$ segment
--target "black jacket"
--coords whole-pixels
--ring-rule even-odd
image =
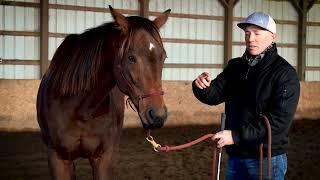
[[[287,152],[288,142],[288,132],[294,116],[298,102],[300,91],[300,86],[296,71],[288,62],[278,55],[275,43],[272,48],[268,50],[262,60],[256,65],[252,67],[248,65],[247,60],[243,57],[230,60],[224,70],[211,82],[210,87],[203,89],[197,88],[193,81],[193,92],[197,99],[204,103],[211,105],[216,105],[225,102],[226,122],[226,129],[232,130],[232,136],[235,144],[226,147],[226,150],[229,155],[237,156],[243,158],[259,158],[259,145],[261,142],[266,143],[266,127],[261,115],[262,114],[267,116],[270,122],[272,131],[272,156],[282,154]],[[264,153],[266,156],[266,144],[264,144]]]

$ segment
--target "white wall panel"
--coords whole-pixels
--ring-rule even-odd
[[[217,40],[222,41],[223,39],[224,25],[223,21],[211,20],[199,19],[177,18],[173,17],[169,17],[168,21],[167,22],[160,30],[160,32],[163,38],[169,38],[186,39],[207,40]],[[156,18],[152,16],[151,15],[150,19],[153,20]]]
[[[233,52],[232,58],[241,57],[242,57],[243,53],[244,54],[246,47],[244,46],[239,46],[241,45],[237,46],[233,46],[232,49],[232,54]]]
[[[320,4],[318,3],[319,4],[314,4],[312,8],[309,11],[307,17],[307,21],[316,22],[320,22]]]
[[[237,17],[242,17],[244,18],[256,11],[261,11],[269,14],[275,19],[297,21],[298,17],[298,15],[295,10],[291,3],[288,1],[283,1],[257,0],[241,0],[235,5],[234,12],[234,16]]]
[[[306,66],[320,67],[320,59],[319,61],[320,53],[320,49],[311,48],[307,48],[306,53]],[[319,26],[307,26],[306,39],[306,43],[312,45],[320,45],[320,40],[319,36],[320,28]],[[307,21],[310,22],[320,22],[320,4],[314,4],[312,8],[309,11],[307,17]],[[309,81],[320,81],[320,71],[306,71],[306,80]]]
[[[224,9],[220,2],[217,0],[150,0],[149,9],[150,11],[161,12],[166,11],[164,10],[171,9],[172,14],[173,13],[184,14],[191,14],[211,16],[223,16],[224,14]]]
[[[297,55],[298,57],[297,51],[298,53],[297,48],[292,48],[278,47],[278,51],[279,55],[283,57],[285,59],[293,66],[297,66]]]
[[[307,36],[306,38],[307,44],[318,45],[320,45],[320,26],[307,26]]]
[[[15,13],[14,9],[16,9],[12,6],[4,6],[4,10],[3,12],[5,16],[4,21],[4,28],[3,30],[11,31],[15,30],[14,23],[15,25]]]
[[[48,49],[48,56],[49,60],[51,60],[56,50],[60,45],[63,42],[64,38],[59,38],[49,37],[49,39],[48,44],[49,42]]]
[[[164,43],[164,46],[166,50],[168,58],[166,59],[166,63],[170,63],[197,64],[222,64],[223,62],[223,46],[221,45],[217,45],[197,44],[175,43]]]
[[[38,20],[39,14],[39,9],[37,8],[8,6],[0,6],[0,14],[1,12],[0,21],[0,30],[13,31],[39,31],[39,24]]]
[[[1,43],[2,45],[1,58],[8,59],[14,59],[39,60],[39,39],[38,37],[24,36],[0,36]]]
[[[320,81],[320,71],[306,71],[306,81]]]
[[[37,65],[1,65],[0,63],[0,79],[38,79],[40,78],[39,73],[39,66]]]
[[[295,25],[281,24],[277,24],[277,38],[275,42],[280,43],[284,43],[297,44],[298,42],[298,36],[297,38],[298,31],[298,27]]]
[[[308,48],[306,51],[306,66],[316,66],[320,67],[320,59],[319,61],[320,55],[320,49]]]
[[[139,6],[139,1],[137,0],[49,0],[49,3],[52,4],[58,4],[73,5],[80,6],[95,7],[104,8],[102,7],[108,8],[108,5],[110,5],[114,8],[123,9],[127,9],[138,10]]]
[[[198,69],[192,68],[164,68],[162,74],[162,80],[178,80],[191,81],[193,80],[204,71],[209,72],[212,77],[215,77],[223,70],[221,69],[206,68],[208,69],[201,68],[196,68]]]
[[[85,11],[74,11],[68,10],[54,9],[50,9],[49,12],[49,32],[65,33],[69,34],[74,33],[80,33],[86,30],[87,29],[98,26],[104,23],[113,21],[112,17],[111,17],[110,13],[97,12]]]
[[[39,3],[41,1],[39,0],[16,0],[14,1],[21,2],[30,2]]]
[[[160,31],[162,38],[184,39],[199,40],[223,41],[224,24],[223,21],[203,19],[201,19],[170,17],[166,24],[162,28]],[[223,45],[194,44],[190,43],[165,43],[165,50],[166,48],[168,58],[165,63],[198,64],[223,64]],[[162,12],[170,8],[172,13],[212,16],[224,16],[224,9],[219,1],[205,0],[150,0],[149,10],[153,12]],[[168,80],[193,80],[197,75],[203,71],[203,69],[183,68],[165,68],[163,75],[163,79]],[[152,21],[156,17],[149,16]],[[210,71],[214,71],[214,69],[210,69]]]
[[[5,6],[0,5],[0,30],[3,30],[4,28],[4,18],[6,17],[4,12],[4,8]]]

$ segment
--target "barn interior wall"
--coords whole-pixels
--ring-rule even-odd
[[[164,44],[168,53],[168,58],[163,73],[163,80],[192,80],[202,71],[208,71],[215,77],[222,69],[224,57],[223,51],[224,15],[224,9],[219,0],[186,0],[149,0],[149,18],[153,19],[156,14],[170,8],[172,16],[160,32],[164,40]],[[39,21],[40,12],[37,6],[38,0],[30,0],[28,7],[5,5],[0,5],[0,58],[4,60],[0,67],[0,79],[40,79],[39,54],[40,46],[38,32],[40,28]],[[85,0],[80,1],[68,0],[49,0],[49,23],[48,58],[51,59],[56,49],[62,41],[65,35],[72,33],[80,33],[87,29],[112,20],[110,14],[103,9],[110,4],[117,9],[124,10],[124,15],[139,15],[139,0],[97,0],[93,1]],[[286,58],[290,64],[297,67],[297,28],[298,14],[289,1],[252,0],[239,0],[234,9],[232,57],[240,56],[244,53],[243,32],[235,25],[253,11],[263,11],[272,15],[277,22],[279,51],[280,55]],[[320,66],[318,58],[320,54],[320,40],[318,35],[320,19],[320,4],[315,3],[308,13],[306,59],[306,81],[320,81]],[[18,60],[18,62],[7,64],[5,60]],[[206,64],[206,67],[194,67],[199,64]],[[175,67],[169,66],[173,63]]]
[[[36,96],[40,80],[0,80],[0,129],[4,131],[39,130],[36,118]],[[224,110],[224,105],[212,106],[208,106],[201,103],[193,96],[190,81],[163,81],[163,88],[165,92],[164,98],[168,109],[168,118],[165,126],[199,125],[206,125],[220,122],[220,115]],[[319,119],[320,115],[320,82],[301,82],[301,95],[295,119]],[[124,127],[141,127],[139,118],[135,112],[128,107],[125,111],[125,116]]]

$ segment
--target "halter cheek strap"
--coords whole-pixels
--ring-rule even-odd
[[[118,66],[117,64],[116,69],[120,76],[114,76],[116,77],[116,81],[119,88],[124,94],[129,95],[130,93],[128,92],[132,92],[133,93],[133,97],[131,96],[130,95],[126,101],[126,105],[128,106],[128,104],[129,104],[131,108],[135,111],[132,105],[132,98],[137,99],[138,103],[138,107],[136,107],[139,112],[139,110],[140,100],[144,100],[142,99],[150,97],[155,96],[159,96],[164,95],[164,91],[160,90],[161,91],[154,91],[144,94],[140,94],[135,93],[133,85],[130,82],[125,76],[123,68],[119,65]]]

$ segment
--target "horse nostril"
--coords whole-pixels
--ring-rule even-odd
[[[149,111],[149,115],[152,120],[156,119],[156,115],[153,109],[150,109]]]

